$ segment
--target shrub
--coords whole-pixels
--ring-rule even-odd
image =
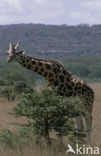
[[[78,97],[74,98],[75,99],[69,98],[67,100],[67,98],[57,95],[57,90],[53,88],[47,88],[49,89],[44,89],[40,91],[42,92],[36,92],[23,94],[19,101],[18,101],[16,106],[14,108],[12,113],[15,117],[19,117],[24,116],[32,120],[31,121],[31,122],[27,124],[21,124],[17,123],[17,125],[20,125],[22,129],[19,133],[15,133],[5,130],[0,136],[0,143],[2,143],[10,147],[11,148],[15,147],[16,143],[19,145],[21,143],[25,141],[25,143],[28,143],[29,140],[33,138],[32,136],[36,137],[38,142],[41,142],[42,137],[43,138],[45,139],[47,143],[49,143],[51,138],[50,137],[50,132],[54,130],[59,138],[61,139],[62,136],[68,136],[68,139],[70,136],[75,137],[74,130],[74,123],[72,118],[77,116],[82,113],[83,115],[84,113],[80,107],[80,101]],[[8,144],[10,143],[11,145]]]
[[[70,119],[77,116],[81,113],[83,113],[81,110],[81,108],[79,106],[80,101],[79,98],[72,99],[70,98],[68,99],[58,95],[57,96],[56,89],[45,89],[40,92],[36,92],[33,94],[24,94],[23,96],[18,102],[14,109],[14,115],[17,117],[21,116],[25,116],[31,119],[33,119],[33,128],[34,134],[46,137],[47,138],[49,138],[49,133],[51,130],[55,130],[57,132],[62,134],[63,136],[66,135],[71,134],[69,133],[73,132],[74,125],[73,120]]]

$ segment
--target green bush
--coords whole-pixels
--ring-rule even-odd
[[[29,142],[29,139],[31,141],[30,135],[27,135],[30,133],[28,131],[30,130],[24,129],[17,132],[11,132],[10,130],[6,129],[4,129],[4,130],[0,132],[0,145],[7,148],[16,149],[21,149],[26,143],[28,146]]]
[[[56,133],[58,138],[61,137],[65,136],[69,138],[71,137],[75,137],[74,130],[74,126],[73,117],[75,117],[81,114],[85,115],[85,114],[81,109],[80,105],[80,101],[78,97],[73,99],[72,98],[68,98],[68,99],[61,96],[57,95],[57,89],[53,88],[49,88],[41,90],[41,92],[36,92],[23,94],[19,101],[18,101],[16,106],[14,108],[12,113],[15,117],[19,117],[24,116],[32,120],[31,121],[31,122],[27,124],[23,124],[15,123],[20,126],[21,126],[21,130],[17,133],[11,132],[8,130],[2,132],[0,136],[0,144],[2,144],[8,147],[12,148],[16,148],[16,143],[17,145],[17,146],[25,142],[26,144],[30,140],[36,138],[41,142],[41,138],[43,138],[49,143],[51,138],[50,137],[50,132],[54,130]]]
[[[80,103],[78,98],[73,99],[69,98],[69,99],[62,97],[58,95],[57,94],[55,89],[45,89],[40,92],[36,92],[33,94],[24,94],[17,104],[14,109],[14,115],[17,117],[21,116],[25,116],[31,119],[33,119],[33,128],[34,134],[42,136],[49,137],[49,133],[51,130],[55,130],[57,132],[62,134],[63,136],[66,135],[70,134],[70,132],[73,132],[74,124],[71,118],[78,116],[80,113],[84,113],[81,110],[80,106],[79,108],[79,103]]]
[[[20,98],[20,96],[24,93],[33,93],[34,91],[34,90],[30,85],[28,86],[25,82],[21,81],[16,82],[14,85],[9,85],[1,87],[0,90],[0,96],[7,98],[9,102],[11,100],[12,101],[16,99],[16,98]]]
[[[0,89],[0,94],[2,97],[6,97],[8,100],[9,101],[10,101],[12,92],[12,87],[10,86],[5,86]]]

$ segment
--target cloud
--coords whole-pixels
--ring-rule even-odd
[[[96,11],[101,11],[101,0],[90,0],[88,1],[82,2],[82,4],[81,4],[84,10],[85,9],[92,11],[91,10],[95,12]]]
[[[6,7],[8,4],[8,7],[12,7],[13,9],[13,7],[18,10],[22,10],[21,9],[20,1],[18,0],[2,0],[2,2],[5,2]]]
[[[38,4],[44,4],[50,1],[46,0],[33,0]]]
[[[9,5],[16,6],[17,6],[19,2],[19,0],[5,0],[5,3],[6,1]]]
[[[31,1],[25,0],[1,0],[0,3],[0,24],[18,23],[50,23],[48,24],[56,23],[60,22],[60,18],[63,14],[63,6],[61,1],[59,0],[51,0],[53,1],[47,0],[29,0]]]
[[[72,22],[74,20],[75,23],[79,21],[79,23],[83,23],[96,24],[101,24],[101,0],[84,0],[86,1],[81,1],[79,9],[75,10],[71,12],[69,17]]]
[[[29,0],[31,1],[25,0],[0,0],[0,24],[22,23],[35,23],[54,24],[64,24],[75,25],[81,23],[97,24],[101,23],[101,0],[58,0]]]
[[[97,14],[97,18],[96,15],[91,14],[93,13],[88,12],[84,11],[86,12],[75,11],[71,13],[70,18],[73,20],[74,19],[78,21],[80,22],[78,23],[84,23],[93,24],[97,24],[101,23],[100,17],[99,19]]]

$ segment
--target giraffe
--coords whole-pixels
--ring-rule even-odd
[[[78,96],[79,96],[81,100],[81,104],[84,110],[87,114],[84,118],[85,118],[86,127],[87,131],[88,140],[91,145],[91,139],[92,121],[92,113],[94,98],[94,93],[93,91],[88,85],[85,81],[73,75],[65,69],[65,68],[61,62],[55,61],[49,61],[41,59],[34,58],[25,54],[24,51],[19,50],[19,42],[15,45],[13,45],[10,41],[10,46],[8,51],[6,52],[8,56],[7,61],[10,62],[14,61],[19,63],[20,64],[24,67],[36,73],[41,75],[41,76],[45,77],[48,82],[48,86],[53,86],[57,87],[59,95],[68,97],[73,96],[73,97]],[[78,131],[83,131],[84,127],[84,126],[81,114],[79,117],[76,117],[76,122]]]

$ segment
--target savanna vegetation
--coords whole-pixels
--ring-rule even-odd
[[[17,106],[17,102],[15,101],[12,102],[7,100],[3,98],[0,98],[0,134],[4,135],[3,136],[3,143],[1,148],[0,149],[0,156],[4,155],[11,156],[34,156],[34,155],[41,156],[66,156],[66,154],[67,146],[63,147],[63,146],[58,146],[58,137],[57,137],[55,132],[54,131],[50,132],[50,136],[52,143],[50,147],[48,148],[47,148],[45,139],[41,139],[41,144],[38,143],[36,138],[32,141],[33,137],[34,138],[31,134],[31,131],[29,131],[30,133],[30,138],[27,132],[28,128],[26,125],[33,122],[33,119],[29,119],[25,117],[21,116],[21,117],[14,118],[14,115],[8,114],[8,112],[13,112],[12,109]],[[100,120],[101,118],[101,106],[100,108],[101,102],[101,84],[99,83],[91,83],[93,84],[88,84],[94,89],[95,93],[95,99],[93,111],[93,118],[92,137],[93,141],[92,143],[94,147],[96,146],[100,148],[101,150],[101,132],[100,134],[101,128]],[[69,140],[68,139],[68,134],[67,137],[64,137],[64,142],[66,146],[69,142],[71,145],[71,141]],[[5,146],[4,148],[5,143],[6,145],[9,144],[10,143],[12,147],[9,147]],[[73,155],[69,153],[70,156]],[[94,155],[92,154],[92,156],[96,156]],[[24,131],[20,130],[23,129]],[[6,144],[6,140],[7,142],[7,144]],[[19,137],[20,135],[20,139]],[[31,141],[30,139],[31,137]]]
[[[73,118],[81,114],[86,115],[83,111],[80,106],[80,101],[77,97],[73,99],[71,98],[67,99],[58,95],[55,88],[51,88],[47,89],[44,89],[39,92],[35,91],[22,94],[22,95],[19,99],[16,106],[14,107],[12,112],[9,113],[13,115],[16,117],[25,117],[30,119],[30,122],[25,124],[18,123],[16,122],[11,124],[15,124],[16,126],[20,126],[20,129],[15,132],[11,131],[8,129],[2,130],[0,134],[0,146],[4,148],[9,148],[16,151],[18,148],[20,151],[24,148],[27,147],[31,144],[29,143],[35,144],[40,147],[43,151],[49,148],[52,148],[54,144],[57,146],[55,150],[57,149],[63,151],[64,155],[66,153],[67,143],[68,142],[64,142],[64,137],[68,139],[74,146],[76,141],[76,136],[79,136],[79,139],[84,140],[86,135],[84,134],[86,133],[77,133],[75,129],[75,124]],[[55,132],[56,137],[52,137],[50,133]]]
[[[99,81],[100,83],[101,79],[101,58],[99,57],[79,57],[77,58],[67,58],[63,60],[63,63],[66,69],[70,71],[73,75],[77,75],[77,76],[82,78],[89,82],[97,82]]]
[[[13,101],[15,105],[9,115],[22,118],[29,119],[27,123],[16,123],[18,122],[11,123],[16,127],[16,131],[12,131],[8,129],[0,130],[0,146],[2,146],[2,149],[0,149],[0,153],[5,153],[5,151],[10,151],[10,155],[16,155],[16,151],[25,156],[26,155],[28,156],[27,148],[31,149],[36,148],[35,155],[41,155],[39,156],[48,155],[53,156],[57,153],[62,156],[66,154],[66,145],[69,140],[73,144],[75,143],[77,134],[82,139],[85,139],[85,134],[78,134],[75,131],[75,126],[72,118],[80,114],[78,113],[83,113],[83,115],[86,115],[79,106],[79,99],[68,99],[61,97],[56,94],[56,90],[46,89],[40,91],[36,91],[36,86],[40,84],[45,86],[46,82],[42,77],[25,69],[16,63],[7,63],[5,59],[5,53],[8,48],[8,44],[10,40],[15,42],[19,40],[22,41],[21,50],[25,50],[29,52],[26,53],[34,57],[39,57],[50,60],[55,59],[60,60],[68,71],[69,71],[74,75],[78,76],[82,78],[88,82],[101,82],[101,49],[100,45],[101,37],[101,25],[96,25],[90,26],[86,25],[70,26],[65,25],[57,26],[47,25],[21,24],[19,25],[12,25],[0,26],[0,97],[2,100],[2,97],[7,99],[9,103]],[[61,147],[60,142],[63,143]],[[27,154],[24,153],[25,150]],[[33,155],[32,153],[29,155]]]
[[[88,81],[92,82],[93,81],[101,81],[101,58],[99,57],[79,57],[77,58],[66,58],[62,60],[61,61],[66,69],[72,74],[87,80]],[[16,83],[25,82],[26,84],[34,86],[35,84],[39,84],[41,80],[42,81],[43,81],[42,77],[37,74],[30,72],[32,71],[27,70],[17,63],[8,63],[7,64],[6,59],[0,59],[0,86],[13,85]],[[50,60],[52,60],[51,58]]]
[[[20,95],[21,95],[21,93],[25,91],[25,92],[30,91],[34,89],[36,85],[46,85],[46,82],[44,78],[43,79],[40,75],[30,72],[32,71],[27,70],[17,63],[7,63],[5,59],[0,59],[0,95],[12,100],[13,100]],[[87,81],[88,82],[101,82],[101,58],[95,57],[81,57],[77,58],[66,58],[61,61],[66,69],[71,73]]]
[[[16,105],[13,110],[10,114],[11,114],[17,117],[25,117],[31,120],[26,124],[12,123],[21,128],[17,132],[13,132],[8,129],[1,131],[0,136],[0,141],[3,148],[9,148],[13,150],[19,149],[21,151],[25,146],[28,147],[32,141],[35,146],[37,145],[41,147],[43,151],[47,148],[55,145],[55,149],[62,147],[61,150],[66,151],[66,146],[67,142],[66,140],[66,144],[62,138],[66,137],[64,138],[69,141],[74,145],[77,135],[79,135],[79,137],[84,143],[86,134],[80,134],[76,133],[73,118],[82,113],[85,115],[79,105],[79,99],[66,99],[57,95],[55,90],[50,90],[46,89],[39,92],[35,91],[36,84],[39,84],[41,77],[25,69],[15,62],[10,64],[2,60],[0,63],[1,68],[0,69],[0,73],[1,77],[0,82],[0,97],[6,97],[9,101],[16,100]],[[100,58],[95,58],[83,57],[81,58],[68,58],[63,60],[63,65],[64,63],[65,68],[75,75],[88,80],[96,81],[100,81],[100,75],[99,71],[100,65]],[[53,137],[50,136],[53,131],[57,135]],[[60,146],[60,142],[62,142],[62,146]],[[42,78],[42,82],[44,81]],[[53,146],[52,149],[53,151]]]
[[[41,58],[58,58],[71,57],[90,56],[101,56],[101,25],[95,25],[91,26],[87,25],[79,25],[75,26],[61,25],[60,26],[56,25],[33,24],[15,24],[13,25],[6,25],[0,26],[0,57],[4,57],[5,55],[5,51],[7,50],[9,41],[17,42],[18,40],[22,42],[21,49],[27,51],[31,55],[40,57]]]

